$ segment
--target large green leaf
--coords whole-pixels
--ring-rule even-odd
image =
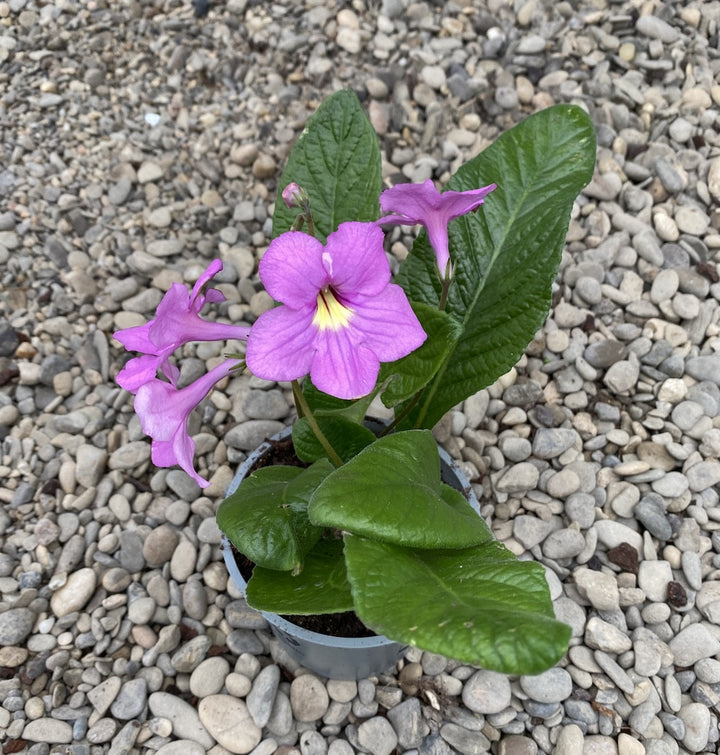
[[[315,223],[316,237],[322,241],[344,221],[375,221],[379,214],[378,198],[382,188],[381,159],[377,136],[354,93],[344,89],[327,98],[308,121],[301,135],[292,150],[278,187],[273,220],[273,236],[290,230],[299,211],[295,208],[287,208],[280,192],[292,181],[307,190],[310,198],[310,208]]]
[[[259,469],[244,480],[235,492],[221,503],[216,514],[217,524],[239,551],[256,564],[268,569],[298,572],[302,569],[304,556],[313,547],[320,537],[322,530],[310,523],[307,514],[308,502],[315,489],[333,468],[328,459],[322,459],[306,469],[295,467],[275,466]]]
[[[309,615],[314,614],[335,613],[353,609],[353,601],[346,573],[342,541],[321,539],[306,556],[303,570],[299,575],[256,567],[248,584],[246,593],[249,604],[257,609],[283,614]]]
[[[427,383],[451,350],[462,332],[461,327],[454,318],[432,306],[423,304],[413,304],[413,309],[428,337],[426,341],[417,349],[399,360],[382,365],[379,380],[382,384],[388,377],[390,380],[382,395],[382,401],[386,406],[391,407],[411,397]]]
[[[462,548],[493,539],[488,527],[458,492],[441,483],[439,457],[436,443],[430,432],[413,430],[392,434],[377,440],[327,477],[314,493],[308,509],[310,520],[315,525],[334,528],[393,543],[421,548]]]
[[[580,107],[559,104],[531,116],[501,136],[482,153],[461,167],[448,183],[447,189],[463,191],[496,182],[497,188],[478,211],[455,220],[449,226],[449,243],[454,275],[446,310],[460,324],[462,333],[422,397],[413,418],[416,426],[431,427],[450,407],[494,381],[514,365],[547,315],[551,297],[551,284],[557,272],[573,203],[578,193],[591,179],[595,162],[595,134],[591,120]],[[437,305],[439,296],[435,256],[423,231],[401,269],[398,280],[412,300]]]
[[[346,534],[345,558],[357,614],[366,625],[390,638],[492,670],[515,674],[536,674],[555,664],[565,654],[571,628],[555,620],[543,568],[539,563],[518,561],[505,547],[494,541],[469,549],[450,551],[416,550]]]
[[[343,461],[348,461],[360,451],[375,440],[375,436],[371,430],[342,416],[325,416],[318,414],[315,418],[321,430],[332,447]],[[296,421],[293,425],[292,432],[293,442],[296,453],[301,460],[308,462],[313,462],[328,455],[313,431],[307,419],[303,418]]]

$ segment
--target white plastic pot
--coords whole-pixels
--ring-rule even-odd
[[[333,679],[356,680],[384,672],[394,665],[401,656],[405,646],[382,635],[358,638],[338,637],[318,633],[300,627],[273,613],[262,612],[276,637],[291,657],[306,668],[322,676]],[[479,512],[479,505],[471,486],[457,464],[444,450],[440,447],[441,475],[444,482],[462,492],[473,507]],[[233,493],[261,457],[271,450],[273,445],[266,441],[248,456],[239,468],[227,491],[227,497]],[[227,538],[223,535],[222,546],[223,556],[231,578],[240,591],[244,594],[247,584],[239,569],[233,550]],[[292,428],[287,428],[270,439],[275,441],[288,439]]]

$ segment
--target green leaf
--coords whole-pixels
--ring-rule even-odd
[[[368,408],[374,397],[375,391],[357,400],[342,400],[318,390],[308,376],[303,381],[302,388],[303,394],[313,413],[317,416],[333,416],[344,417],[359,424],[363,422]]]
[[[297,208],[287,208],[280,192],[290,183],[295,182],[309,193],[311,211],[315,224],[316,236],[322,241],[344,221],[375,221],[379,215],[379,195],[382,189],[381,158],[377,135],[354,93],[344,89],[326,99],[308,121],[301,135],[292,150],[278,186],[273,223],[273,236],[290,230],[298,214]]]
[[[238,550],[255,563],[268,569],[299,572],[302,568],[304,556],[313,547],[320,537],[322,530],[309,522],[307,511],[308,502],[315,489],[334,468],[326,458],[305,469],[295,467],[275,466],[259,469],[243,481],[235,492],[221,503],[216,516],[218,525]]]
[[[248,584],[246,594],[248,602],[253,608],[283,614],[308,615],[312,614],[335,613],[353,609],[353,601],[346,573],[342,541],[322,539],[306,556],[303,571],[295,577],[289,572],[279,572],[256,567]]]
[[[416,550],[348,535],[345,539],[345,558],[357,614],[366,625],[392,639],[488,669],[511,674],[536,674],[554,665],[565,653],[571,629],[555,619],[543,568],[539,563],[518,561],[505,547],[495,541],[459,551]]]
[[[376,439],[372,431],[365,427],[341,416],[330,416],[316,415],[315,418],[320,428],[330,444],[339,455],[343,461],[347,461]],[[316,437],[307,420],[303,418],[296,421],[292,429],[292,437],[296,453],[301,460],[311,462],[327,457],[326,451]]]
[[[311,522],[319,526],[330,527],[397,544],[422,548],[462,548],[490,540],[492,536],[486,524],[457,492],[441,484],[439,456],[436,443],[429,431],[407,431],[389,435],[377,440],[327,477],[314,493],[308,511]],[[465,510],[459,508],[457,498],[454,494],[461,497]]]
[[[463,191],[496,182],[498,187],[479,210],[454,221],[449,226],[449,242],[454,274],[446,309],[463,331],[423,396],[414,417],[416,426],[431,427],[453,405],[493,382],[515,364],[547,315],[551,298],[551,284],[556,275],[574,201],[581,189],[591,180],[595,162],[595,134],[591,120],[581,108],[571,105],[556,105],[531,116],[501,136],[482,153],[461,167],[448,183],[447,189]],[[435,257],[424,232],[418,238],[397,279],[412,300],[437,305],[439,296]]]
[[[391,378],[382,396],[382,400],[386,407],[391,407],[411,397],[431,379],[462,333],[462,329],[455,319],[434,307],[424,304],[413,304],[413,309],[428,337],[422,346],[401,359],[392,363],[383,364],[380,373],[379,382]]]

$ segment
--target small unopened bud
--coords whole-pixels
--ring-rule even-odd
[[[282,192],[282,197],[285,203],[288,208],[301,207],[304,205],[307,200],[307,193],[296,184],[298,183],[292,182],[285,187],[285,188]]]

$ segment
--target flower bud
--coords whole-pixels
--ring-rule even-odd
[[[282,197],[285,203],[288,208],[301,207],[304,205],[307,199],[307,193],[294,182],[290,182],[282,192]]]

